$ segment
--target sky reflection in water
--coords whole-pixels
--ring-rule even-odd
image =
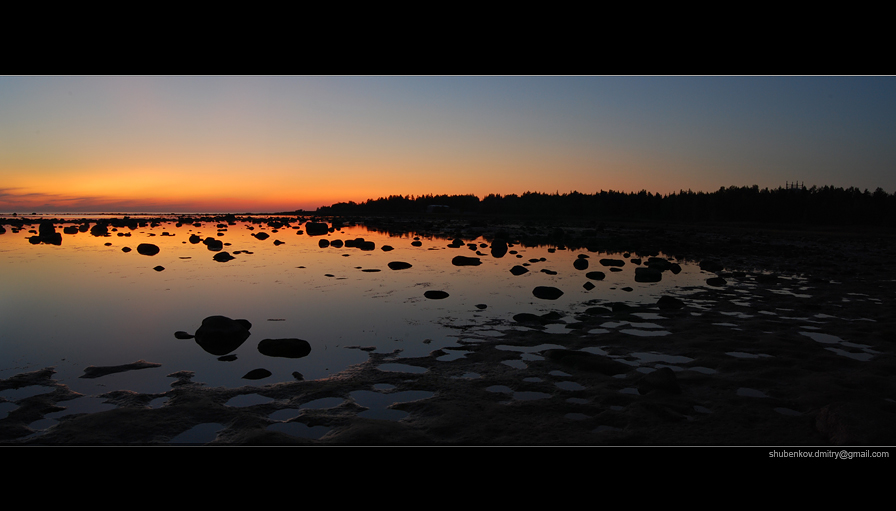
[[[456,327],[478,325],[479,334],[491,329],[524,328],[512,322],[513,314],[560,311],[568,322],[591,301],[653,302],[672,288],[704,284],[706,274],[685,261],[678,276],[665,271],[660,283],[636,283],[631,261],[615,273],[599,264],[599,258],[623,255],[513,245],[501,259],[490,256],[488,248],[449,247],[450,239],[424,238],[420,246],[412,246],[413,235],[391,236],[353,225],[324,236],[311,236],[288,226],[276,230],[264,224],[238,221],[219,229],[216,222],[203,222],[201,226],[164,222],[156,227],[119,228],[103,238],[86,233],[64,234],[61,246],[28,243],[29,228],[0,234],[0,258],[4,269],[0,278],[0,323],[2,331],[0,378],[49,366],[56,367],[56,378],[83,394],[122,388],[142,392],[166,392],[173,380],[164,376],[183,369],[196,372],[194,380],[208,385],[232,387],[292,380],[294,371],[309,379],[323,378],[368,358],[365,348],[387,353],[400,348],[403,356],[425,355],[440,347],[455,345],[464,332]],[[204,318],[215,315],[250,321],[250,337],[232,353],[237,359],[224,362],[202,349],[193,339],[175,339],[174,331],[196,332]],[[267,338],[301,338],[311,343],[311,354],[299,359],[266,357],[257,351],[258,342]],[[92,380],[80,379],[85,367],[127,364],[139,360],[160,363],[161,367],[112,374]],[[191,235],[218,238],[235,258],[223,263],[212,259],[217,252],[189,239]],[[360,237],[374,242],[376,249],[319,247],[319,239],[350,241]],[[535,286],[556,286],[565,292],[558,300],[541,300],[532,295]],[[583,288],[586,272],[604,270],[606,278],[589,291]],[[453,266],[451,260],[458,255],[480,257],[480,266]],[[248,371],[264,367],[273,376],[254,382],[242,378]],[[140,255],[135,248],[142,243],[153,243],[162,249],[156,256]],[[589,254],[589,269],[577,270],[572,265],[581,253]],[[448,292],[446,299],[433,300],[423,297],[429,289]],[[509,270],[516,265],[528,265],[529,273],[514,276]],[[412,267],[393,271],[388,262],[407,261]],[[263,231],[270,235],[262,241],[252,235]],[[489,243],[481,237],[464,243]]]

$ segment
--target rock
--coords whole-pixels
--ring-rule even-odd
[[[271,371],[261,368],[250,371],[242,377],[243,379],[256,380],[266,378],[272,375]]]
[[[336,248],[341,248],[344,246],[344,242],[340,239],[335,239],[330,242],[330,246]]]
[[[393,270],[399,270],[411,268],[413,266],[409,263],[400,261],[393,261],[388,263],[388,267]]]
[[[181,331],[176,331],[174,334],[175,338],[184,340],[189,339],[193,339],[194,335],[187,333],[189,332]]]
[[[657,302],[658,307],[662,310],[675,310],[683,308],[685,305],[681,299],[666,295],[662,295]]]
[[[720,277],[714,277],[706,280],[706,283],[711,286],[717,287],[721,287],[727,285],[727,281],[724,279]]]
[[[152,269],[158,272],[160,272],[166,269],[163,266],[159,265],[155,267]]]
[[[481,264],[481,259],[477,257],[457,256],[452,259],[452,264],[456,266],[477,266]]]
[[[329,225],[325,222],[307,222],[305,225],[305,232],[310,236],[322,235],[326,235],[329,231]]]
[[[262,241],[267,239],[269,236],[269,234],[265,232],[261,231],[262,232],[253,233],[252,236],[253,236],[257,239]]]
[[[325,238],[323,238],[319,240],[318,245],[319,243],[319,248],[328,248],[330,244],[329,240]]]
[[[625,363],[619,362],[608,357],[587,352],[565,349],[549,349],[540,353],[547,359],[570,368],[603,374],[609,376],[628,373],[633,368]]]
[[[216,253],[213,257],[214,260],[218,262],[226,262],[235,259],[229,252],[223,251],[225,252],[220,252]]]
[[[159,247],[156,245],[148,243],[143,243],[138,245],[137,249],[137,253],[148,256],[152,256],[158,254],[160,251]]]
[[[714,273],[720,271],[724,268],[723,265],[716,261],[710,260],[705,260],[700,262],[699,266],[701,270]]]
[[[662,271],[656,269],[651,267],[639,267],[635,269],[635,282],[657,282],[661,281],[662,277]]]
[[[192,234],[189,238],[189,242],[192,244],[197,244],[201,242],[202,238],[196,234]]]
[[[644,376],[637,381],[637,389],[641,395],[645,395],[651,392],[658,391],[675,394],[681,393],[681,390],[673,370],[668,367],[663,367]]]
[[[250,336],[251,323],[245,319],[234,320],[224,316],[210,316],[203,320],[201,326],[197,330],[194,337],[197,343],[206,351],[214,355],[225,355],[235,350]]]
[[[501,239],[494,239],[490,248],[492,257],[499,258],[503,257],[508,252],[508,246],[505,240]]]
[[[528,269],[523,266],[519,265],[517,265],[510,269],[511,274],[516,275],[516,276],[524,274],[528,272]]]
[[[91,235],[99,237],[109,236],[107,224],[103,223],[97,223],[90,228]]]
[[[84,369],[84,374],[79,378],[87,378],[89,379],[96,378],[110,374],[133,370],[160,367],[162,364],[148,362],[144,360],[139,360],[135,362],[128,364],[113,366],[90,366]]]
[[[487,308],[487,304],[476,304],[475,307],[480,310],[483,310]]]
[[[563,295],[563,292],[559,289],[555,287],[547,286],[538,286],[533,289],[533,295],[538,298],[552,300],[556,299]]]
[[[129,247],[126,246],[121,248],[122,252],[127,253],[131,251],[132,249]]]
[[[381,250],[386,252],[394,250],[394,247],[393,247],[389,245],[385,245],[381,247]]]
[[[605,273],[600,271],[594,271],[586,273],[586,278],[593,280],[603,280],[605,277]]]
[[[433,299],[443,299],[448,297],[449,295],[447,292],[435,290],[425,291],[424,295],[426,298]]]
[[[589,281],[584,284],[583,283],[583,288],[590,291],[596,287],[592,282]]]
[[[588,268],[589,264],[587,259],[583,258],[578,258],[574,261],[573,265],[575,269],[580,270],[584,270]]]
[[[620,267],[625,265],[625,261],[620,259],[604,258],[599,261],[601,265],[608,267]]]
[[[264,355],[273,357],[294,358],[301,358],[307,356],[311,350],[311,344],[304,340],[295,338],[288,338],[284,339],[265,339],[258,343],[258,351]]]

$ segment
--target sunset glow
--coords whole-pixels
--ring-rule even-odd
[[[721,186],[779,187],[788,181],[896,191],[894,136],[896,132],[896,80],[892,77],[145,77],[30,77],[0,76],[0,212],[159,212],[292,211],[392,195],[553,193],[645,190],[663,195],[684,190],[714,191]]]

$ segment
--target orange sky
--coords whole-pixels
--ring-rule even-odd
[[[725,185],[775,187],[796,179],[811,184],[896,189],[894,138],[894,78],[669,77],[128,77],[0,77],[0,211],[93,212],[288,211],[391,195],[550,193],[646,190],[663,194],[689,189],[711,191]]]

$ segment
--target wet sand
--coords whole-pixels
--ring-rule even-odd
[[[208,387],[187,371],[170,372],[171,389],[160,394],[139,394],[123,388],[100,396],[116,409],[64,417],[47,431],[35,437],[28,425],[65,406],[78,395],[53,379],[52,368],[0,380],[0,390],[41,385],[45,392],[16,401],[17,407],[0,420],[0,442],[19,445],[165,444],[201,424],[220,424],[212,443],[250,445],[640,445],[884,446],[896,444],[896,314],[896,271],[892,264],[896,244],[891,233],[835,231],[776,231],[747,228],[648,227],[629,226],[601,231],[605,242],[649,253],[653,245],[679,257],[714,263],[712,282],[677,294],[679,300],[620,307],[597,299],[575,316],[491,332],[486,324],[458,326],[458,347],[436,350],[424,357],[404,357],[401,352],[368,354],[369,360],[325,379],[227,388]],[[364,417],[365,406],[356,398],[358,390],[397,396],[425,393],[426,397],[390,405],[399,420]],[[285,433],[271,426],[288,425],[326,432],[315,438]],[[239,396],[262,396],[261,402],[240,406],[226,404]],[[126,370],[152,366],[151,360],[115,369]],[[321,400],[327,405],[309,408],[303,405]],[[162,407],[149,405],[160,398],[166,399]],[[103,375],[101,367],[86,372]]]

